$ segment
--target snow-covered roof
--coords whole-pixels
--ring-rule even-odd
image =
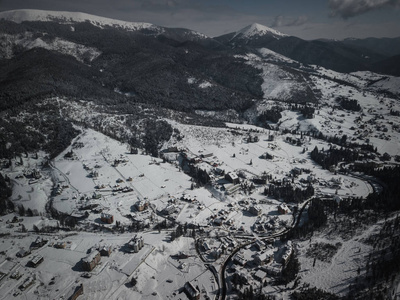
[[[92,262],[97,255],[100,255],[99,251],[95,250],[96,251],[93,251],[87,255],[87,256],[82,259],[83,261],[88,263]]]

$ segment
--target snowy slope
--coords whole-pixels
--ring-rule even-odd
[[[79,12],[55,11],[38,10],[28,9],[24,9],[22,10],[15,10],[0,12],[0,20],[6,20],[18,23],[21,23],[25,21],[38,21],[47,22],[56,21],[62,24],[69,24],[86,22],[90,22],[91,24],[100,28],[104,28],[108,26],[125,30],[132,31],[142,30],[145,29],[155,34],[161,34],[171,30],[173,35],[176,30],[182,35],[189,39],[207,39],[209,37],[201,33],[191,30],[169,29],[149,23],[141,22],[130,22],[108,18]],[[71,27],[72,31],[73,27]]]
[[[25,10],[16,10],[0,12],[0,20],[2,19],[19,23],[26,21],[43,21],[47,22],[51,21],[55,21],[68,24],[68,23],[79,22],[89,22],[92,24],[101,28],[108,26],[119,27],[128,30],[150,29],[156,31],[161,31],[162,28],[149,23],[135,22],[129,22],[107,18],[79,12],[53,11],[27,9]]]
[[[13,50],[16,46],[21,46],[27,50],[35,48],[43,48],[49,50],[56,51],[63,54],[72,56],[81,62],[89,61],[90,62],[94,59],[98,57],[101,53],[98,49],[79,44],[59,38],[56,38],[52,40],[47,39],[43,39],[43,37],[34,37],[32,33],[26,32],[27,33],[16,35],[9,35],[5,34],[0,36],[0,57],[10,59],[15,56]]]
[[[236,33],[233,38],[233,39],[237,37],[243,38],[247,38],[247,39],[260,36],[265,36],[267,35],[272,36],[278,39],[289,35],[287,35],[265,26],[257,23],[252,23],[254,24],[249,25],[238,31]]]
[[[267,48],[261,48],[258,50],[262,57],[265,59],[270,60],[268,61],[287,63],[299,63],[285,56],[271,50]]]

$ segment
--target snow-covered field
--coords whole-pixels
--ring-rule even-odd
[[[226,196],[217,183],[205,188],[191,189],[192,181],[175,162],[169,163],[141,154],[130,154],[127,146],[90,129],[82,129],[82,133],[73,141],[72,145],[51,162],[48,168],[42,169],[40,178],[28,185],[29,178],[14,178],[25,169],[36,167],[40,170],[39,162],[43,162],[43,153],[37,159],[31,157],[23,158],[23,167],[15,164],[10,174],[14,183],[13,201],[44,214],[46,204],[51,198],[54,209],[68,215],[82,215],[81,207],[96,203],[104,212],[114,215],[114,220],[129,225],[131,216],[138,220],[146,220],[151,228],[143,233],[145,245],[137,254],[123,252],[124,246],[132,237],[133,233],[117,234],[94,232],[55,233],[47,235],[49,243],[23,258],[16,258],[16,254],[22,247],[27,249],[37,236],[32,232],[34,225],[40,229],[46,226],[58,226],[59,222],[49,220],[45,217],[25,217],[21,222],[29,232],[22,232],[22,225],[10,229],[12,214],[3,219],[1,230],[5,235],[1,244],[2,269],[9,274],[18,269],[25,275],[18,280],[8,279],[0,288],[6,299],[13,299],[12,294],[17,291],[29,298],[42,297],[54,298],[62,296],[82,282],[86,298],[91,299],[99,298],[122,299],[140,298],[179,299],[181,288],[187,280],[199,286],[203,296],[208,295],[212,298],[218,288],[212,273],[197,256],[192,238],[182,237],[170,243],[168,231],[151,231],[152,226],[163,219],[155,213],[164,209],[171,198],[178,199],[175,205],[177,210],[172,216],[177,222],[211,226],[209,233],[212,241],[214,224],[211,216],[226,210],[225,218],[229,225],[224,224],[218,229],[229,233],[232,228],[242,228],[244,234],[257,235],[253,230],[258,217],[246,212],[249,206],[236,205],[245,198],[261,206],[263,219],[278,216],[283,225],[291,223],[292,216],[277,214],[277,206],[282,202],[271,199],[264,201],[263,188],[258,186],[251,196],[241,192]],[[371,192],[371,187],[360,179],[342,175],[335,175],[315,165],[303,151],[303,147],[311,149],[316,146],[329,147],[326,143],[306,137],[302,148],[286,142],[286,135],[276,135],[273,141],[268,141],[269,131],[250,126],[230,124],[226,129],[183,125],[170,121],[185,136],[177,146],[186,148],[187,153],[198,156],[204,153],[213,153],[201,163],[212,170],[211,163],[226,171],[242,172],[249,179],[264,172],[282,180],[294,167],[309,169],[317,180],[327,182],[333,177],[340,178],[343,187],[336,191],[340,195],[364,196]],[[90,248],[105,244],[112,245],[113,251],[110,257],[102,257],[101,264],[93,270],[91,278],[82,278],[82,267],[80,262]],[[88,217],[77,226],[90,229],[90,224],[112,228],[114,224],[109,225],[102,222],[98,213],[89,213]],[[27,262],[36,254],[44,256],[44,262],[35,269],[27,266]],[[17,287],[28,277],[35,278],[35,282],[24,292]],[[150,202],[150,207],[142,212],[137,211],[135,204],[139,199]],[[319,187],[319,192],[327,195],[334,194],[336,190],[326,185]],[[182,251],[192,256],[182,261],[170,257]],[[58,241],[66,241],[67,249],[57,249],[52,246]],[[245,140],[249,134],[257,135],[259,142],[249,143]],[[196,200],[193,204],[178,200],[185,194]],[[274,156],[268,161],[259,157],[267,151]],[[128,284],[132,277],[137,278],[137,284],[133,288]],[[318,272],[304,273],[305,282]],[[303,173],[295,181],[308,177]],[[326,285],[337,281],[325,279]],[[117,189],[129,188],[125,193]],[[216,181],[225,179],[216,177]],[[249,132],[255,129],[259,132]]]

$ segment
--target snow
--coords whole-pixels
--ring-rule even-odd
[[[29,50],[35,48],[43,48],[49,50],[57,51],[63,54],[72,56],[81,62],[91,62],[96,58],[102,53],[94,47],[88,47],[84,45],[79,44],[64,40],[60,38],[55,38],[51,40],[39,37],[32,40],[33,36],[31,33],[24,33],[26,34],[14,35],[9,35],[5,34],[0,37],[0,43],[2,51],[1,55],[5,58],[10,59],[13,57],[13,48],[17,45],[21,46]]]
[[[128,22],[92,15],[80,12],[55,11],[51,11],[28,9],[24,9],[22,10],[15,10],[0,12],[0,19],[3,19],[19,23],[26,21],[56,21],[68,24],[74,22],[84,22],[88,21],[92,24],[101,28],[107,26],[113,26],[129,30],[151,29],[155,31],[160,31],[161,28],[149,23],[135,22]]]
[[[252,23],[254,24],[249,25],[238,31],[236,33],[232,39],[233,39],[238,36],[238,37],[245,38],[251,38],[257,36],[271,35],[278,39],[284,37],[289,36],[273,29],[257,23]]]
[[[305,89],[306,87],[303,82],[299,82],[297,78],[291,73],[285,71],[277,65],[268,63],[264,63],[262,66],[258,66],[263,70],[262,76],[264,80],[263,84],[261,85],[264,95],[264,99],[269,99],[290,100],[290,97],[295,93],[300,90],[301,91]]]
[[[207,81],[204,81],[199,84],[199,88],[202,88],[203,89],[212,87],[212,84],[211,83]]]
[[[155,160],[148,156],[127,154],[127,145],[121,144],[93,130],[85,130],[76,140],[85,146],[73,150],[79,160],[64,159],[64,155],[71,149],[65,150],[54,162],[55,172],[66,179],[66,183],[69,188],[63,189],[61,194],[54,198],[54,207],[59,210],[68,213],[78,212],[77,207],[91,203],[93,193],[99,193],[102,199],[101,206],[117,220],[123,223],[129,222],[125,214],[131,211],[132,207],[138,200],[146,198],[151,201],[165,198],[170,194],[181,193],[190,187],[189,177],[173,165],[164,163],[160,163],[161,159]],[[117,184],[119,179],[123,181],[119,184],[121,188],[125,187],[132,188],[131,192],[111,192]],[[100,222],[98,216],[94,215],[87,219],[92,222]],[[94,170],[98,172],[98,177],[90,177],[89,173]],[[115,159],[124,161],[113,167]],[[96,189],[96,186],[105,185],[105,189]],[[130,177],[133,181],[127,181]]]
[[[275,52],[267,48],[261,48],[258,50],[264,59],[266,58],[271,59],[274,61],[279,62],[294,63],[295,61],[285,56]]]

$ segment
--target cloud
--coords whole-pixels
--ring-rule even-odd
[[[277,15],[279,16],[276,16],[271,26],[272,27],[284,27],[299,26],[303,25],[308,22],[308,17],[304,15],[303,16],[299,16],[295,18],[291,17],[285,17],[281,15]]]
[[[333,17],[339,16],[345,19],[359,15],[374,10],[390,7],[400,7],[400,0],[329,0],[330,15]]]

